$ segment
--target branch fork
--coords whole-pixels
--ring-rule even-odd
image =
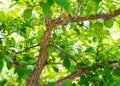
[[[116,16],[120,15],[120,9],[117,9],[119,10],[115,10],[112,14],[105,13],[107,14],[102,14],[92,15],[88,17],[78,17],[70,16],[69,19],[63,19],[59,16],[58,18],[52,20],[50,17],[50,15],[45,16],[45,25],[47,29],[44,33],[40,47],[39,55],[37,63],[35,67],[35,68],[32,73],[28,78],[26,81],[26,86],[47,86],[46,84],[44,85],[38,85],[37,81],[38,81],[39,76],[41,75],[42,71],[44,68],[46,61],[46,49],[49,44],[51,34],[52,30],[52,28],[58,26],[63,25],[69,23],[69,21],[76,22],[84,21],[89,20],[99,19],[108,18],[112,18]],[[71,80],[79,76],[83,76],[81,75],[85,74],[89,72],[89,70],[87,70],[83,68],[78,71],[71,74],[66,77],[55,82],[55,85],[57,86],[61,86],[62,83],[66,80]]]

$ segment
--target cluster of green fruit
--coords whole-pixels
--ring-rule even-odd
[[[104,24],[107,28],[111,28],[113,26],[114,22],[112,19],[104,19],[103,23],[104,23]],[[94,28],[97,30],[101,30],[103,28],[103,24],[100,22],[96,22],[94,25]]]

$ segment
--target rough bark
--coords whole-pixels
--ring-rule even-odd
[[[38,59],[38,61],[35,67],[35,68],[32,73],[26,81],[26,86],[38,86],[37,82],[40,75],[45,65],[46,57],[45,59],[46,55],[46,49],[49,44],[51,34],[52,30],[52,27],[48,25],[51,25],[48,23],[51,23],[51,20],[49,15],[47,16],[45,16],[45,24],[47,28],[47,29],[44,33],[44,34],[40,47],[40,53]]]
[[[78,22],[90,20],[101,19],[108,18],[112,18],[116,16],[120,15],[120,8],[117,10],[116,10],[112,13],[98,14],[93,15],[86,17],[87,16],[80,17],[82,16],[71,16],[70,14],[69,18],[65,19],[63,19],[60,17],[57,18],[53,20],[54,24],[54,27],[58,26],[69,23],[70,21],[73,22]]]
[[[87,73],[88,73],[90,72],[86,69],[82,69],[84,68],[80,69],[79,71],[74,72],[71,74],[61,79],[54,82],[55,84],[55,86],[62,86],[62,83],[68,80],[72,80],[83,75]],[[42,84],[44,85],[37,85],[40,86],[49,86],[46,84]]]

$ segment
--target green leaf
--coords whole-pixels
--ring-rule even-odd
[[[35,65],[37,62],[37,60],[33,60],[29,62],[29,65]]]
[[[28,54],[24,54],[23,56],[23,60],[27,62],[33,58]]]
[[[19,78],[18,79],[19,83],[20,82],[24,75],[25,71],[25,69],[23,68],[16,68],[14,72],[15,73],[17,73]]]
[[[101,80],[97,75],[93,75],[91,78],[96,81],[101,81]]]
[[[69,4],[68,0],[54,0],[56,3],[57,4],[62,7],[67,11],[69,7]]]
[[[76,70],[76,66],[72,65],[71,65],[69,69],[70,72],[74,72]]]
[[[69,69],[69,68],[71,64],[68,58],[69,57],[64,57],[63,64],[65,68]]]
[[[48,86],[55,86],[55,83],[54,82],[50,82],[49,81]]]
[[[53,0],[47,0],[46,4],[50,7],[53,5]]]
[[[65,81],[62,85],[63,86],[72,86],[72,81],[68,80],[69,81]]]
[[[47,2],[46,3],[42,2],[39,3],[42,8],[43,12],[45,15],[50,14],[52,13],[51,8],[51,7],[53,3],[53,1],[51,0],[47,0]]]
[[[89,82],[90,78],[86,76],[87,77],[83,76],[79,79],[81,80],[77,83],[81,86],[82,85],[89,86],[88,80]]]
[[[15,46],[15,39],[13,38],[11,38],[10,42],[11,40],[11,46]]]
[[[115,71],[114,69],[112,74],[115,76],[120,76],[120,70],[116,69]]]
[[[96,6],[100,4],[99,3],[102,1],[100,0],[94,0],[94,1],[96,4]]]
[[[92,53],[96,53],[96,50],[92,47],[90,47],[86,49],[85,52]]]
[[[57,67],[53,66],[52,67],[55,72],[59,72],[59,69]]]
[[[120,86],[120,79],[118,79],[117,81],[116,79],[114,86]]]
[[[0,53],[0,73],[2,71],[4,63],[3,65],[3,59],[1,51]]]
[[[95,35],[93,38],[94,43],[95,42],[97,42],[97,37]]]
[[[24,73],[22,78],[27,79],[28,77],[32,72],[32,70],[30,69],[25,69],[24,70],[23,69]]]
[[[25,9],[23,13],[23,17],[27,19],[29,19],[32,15],[32,10],[28,8],[29,9]]]
[[[31,30],[31,28],[26,28],[26,37],[29,37]]]
[[[74,30],[77,34],[79,37],[80,33],[80,32],[78,28],[75,28]]]
[[[0,86],[5,86],[5,85],[7,82],[7,80],[5,79],[1,81],[0,82]]]
[[[5,59],[7,63],[7,67],[9,70],[12,66],[13,60],[11,59],[12,58],[6,55],[5,58]]]
[[[47,47],[47,50],[48,54],[52,54],[55,50],[55,48],[54,47],[50,45],[50,46]]]

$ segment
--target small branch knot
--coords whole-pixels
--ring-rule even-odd
[[[47,15],[46,17],[45,15],[45,26],[48,28],[52,27],[51,26],[52,20],[50,16],[51,15]]]

